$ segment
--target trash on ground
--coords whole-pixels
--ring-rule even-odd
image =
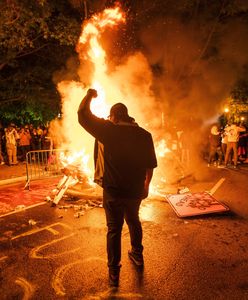
[[[79,217],[84,215],[86,213],[83,211],[81,211],[74,214],[75,219],[76,218],[80,218]]]
[[[190,192],[189,188],[187,187],[182,187],[178,189],[178,194],[184,194]]]
[[[48,202],[52,201],[51,197],[50,196],[46,196],[46,201]]]
[[[30,226],[31,225],[32,226],[37,224],[37,222],[32,219],[31,218],[28,222]]]
[[[15,210],[17,211],[22,210],[23,210],[27,207],[24,205],[20,205],[16,206]]]

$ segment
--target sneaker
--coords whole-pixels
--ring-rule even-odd
[[[218,168],[226,168],[226,166],[224,165],[218,165]]]
[[[141,254],[137,254],[131,251],[128,251],[128,255],[130,259],[135,265],[139,266],[143,266],[144,264],[143,255]]]
[[[120,271],[119,269],[117,270],[113,270],[109,269],[109,286],[114,287],[118,287],[119,285],[119,275]]]

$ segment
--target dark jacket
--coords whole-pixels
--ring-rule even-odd
[[[90,110],[90,104],[91,98],[87,95],[84,99],[84,104],[78,112],[78,119],[80,124],[103,145],[104,150],[103,151],[104,168],[102,185],[105,190],[113,196],[138,198],[142,196],[146,174],[146,169],[151,169],[156,167],[157,163],[151,134],[136,124],[130,123],[113,124],[113,123],[107,120],[101,119],[92,114]],[[95,155],[95,162],[97,158],[97,155]]]
[[[218,135],[210,134],[209,139],[210,147],[214,147],[218,148],[216,147],[221,147],[221,136],[219,133]]]

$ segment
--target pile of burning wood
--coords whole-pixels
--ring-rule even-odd
[[[95,207],[102,207],[102,192],[100,187],[93,183],[90,183],[86,175],[80,170],[79,166],[69,165],[62,169],[63,176],[57,185],[56,188],[51,191],[50,195],[46,197],[46,201],[51,202],[51,206],[56,206],[60,209],[67,209],[72,208],[75,212],[74,216],[77,217],[84,214],[85,210]],[[58,205],[62,199],[69,204],[62,205]],[[71,204],[71,203],[76,203],[77,204]]]

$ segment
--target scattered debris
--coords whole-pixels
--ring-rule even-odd
[[[56,206],[60,209],[67,209],[72,208],[75,206],[73,205],[63,205],[61,206]]]
[[[78,167],[70,165],[63,169],[62,171],[64,175],[60,180],[55,189],[50,192],[50,195],[46,196],[46,201],[52,203],[50,207],[56,207],[60,209],[66,211],[69,209],[73,209],[75,213],[74,216],[78,218],[83,215],[84,215],[87,210],[97,207],[102,207],[102,191],[100,187],[98,189],[97,185],[91,184],[89,183],[87,177],[83,178]],[[62,205],[58,205],[59,201],[63,199],[64,200]],[[71,201],[67,204],[65,203]]]
[[[27,207],[24,205],[19,205],[17,206],[16,206],[15,210],[18,211],[23,210]]]
[[[80,218],[79,217],[84,215],[86,213],[83,211],[81,211],[74,214],[75,219],[76,218]]]
[[[52,201],[51,197],[50,196],[46,196],[46,201],[48,202]]]
[[[28,222],[30,226],[31,225],[32,226],[37,224],[37,222],[32,219],[31,218]]]
[[[75,218],[79,218],[79,217],[84,215],[86,211],[98,207],[102,208],[102,201],[99,197],[99,199],[77,199],[75,198],[72,200],[72,198],[68,198],[70,199],[66,199],[65,202],[70,200],[70,204],[56,205],[55,205],[58,209],[63,210],[66,212],[68,210],[73,209]],[[72,201],[77,202],[75,203],[77,204],[71,204]],[[63,216],[61,215],[57,218],[63,218]]]
[[[178,189],[178,194],[183,194],[191,192],[190,191],[188,187],[181,187],[179,188]]]

